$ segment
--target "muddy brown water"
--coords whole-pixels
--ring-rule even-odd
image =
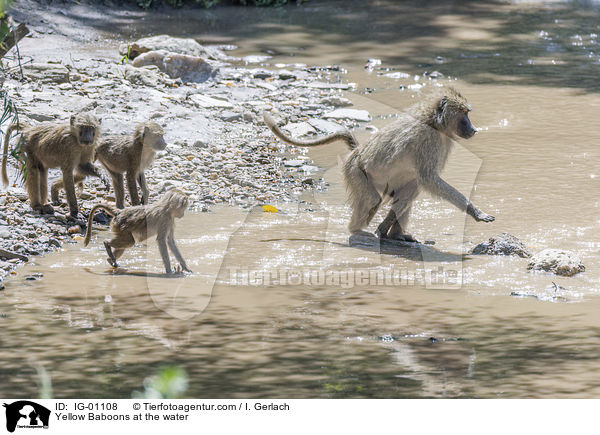
[[[124,256],[122,272],[109,271],[101,246],[108,233],[101,231],[87,249],[79,242],[54,254],[38,258],[11,279],[0,296],[3,359],[0,388],[1,396],[35,397],[40,392],[35,368],[43,366],[51,377],[55,397],[128,397],[142,386],[145,377],[167,364],[181,365],[190,377],[188,397],[595,397],[600,391],[597,363],[600,356],[600,285],[598,194],[600,180],[598,138],[600,45],[596,3],[434,3],[426,8],[409,2],[331,1],[278,9],[230,8],[188,12],[138,16],[137,12],[113,16],[110,30],[106,18],[87,23],[112,39],[162,33],[196,36],[202,42],[238,44],[236,55],[276,53],[269,63],[338,64],[349,71],[341,79],[356,83],[356,90],[347,94],[357,108],[369,110],[379,128],[391,115],[420,97],[416,84],[434,85],[422,72],[439,71],[468,98],[474,107],[472,121],[483,130],[470,141],[458,144],[443,176],[496,218],[494,224],[475,223],[445,203],[424,194],[417,201],[409,227],[415,237],[437,243],[420,251],[390,247],[380,251],[347,247],[346,226],[351,212],[346,205],[337,161],[346,154],[342,146],[335,145],[310,152],[330,186],[328,192],[303,194],[301,204],[277,204],[280,214],[218,206],[210,213],[186,215],[176,230],[181,248],[195,274],[184,279],[163,277],[155,243],[139,246]],[[549,247],[578,251],[587,271],[569,279],[527,271],[525,259],[502,257],[460,257],[468,247],[504,230],[518,236],[534,251]],[[408,73],[408,78],[393,79],[363,69],[368,58],[379,58],[387,71]],[[26,281],[25,274],[43,273],[38,281]],[[359,128],[358,137],[365,141],[371,133]],[[510,296],[515,290],[530,297]]]

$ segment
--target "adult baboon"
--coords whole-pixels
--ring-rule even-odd
[[[169,248],[180,264],[181,270],[191,272],[177,247],[174,237],[175,218],[182,218],[189,205],[188,197],[178,189],[172,189],[159,199],[156,203],[149,205],[130,206],[121,210],[115,210],[112,206],[101,204],[95,205],[90,212],[86,234],[84,242],[84,246],[88,245],[91,237],[92,223],[95,212],[101,208],[114,217],[110,225],[115,237],[104,243],[108,256],[107,260],[111,266],[118,267],[117,261],[127,249],[148,238],[156,235],[161,256],[167,274],[172,273],[169,255]]]
[[[147,204],[149,194],[145,179],[144,170],[151,165],[155,157],[156,152],[165,149],[167,145],[163,137],[165,132],[159,125],[153,122],[147,122],[138,125],[133,136],[113,135],[101,139],[96,148],[96,157],[109,172],[112,178],[117,208],[122,209],[124,205],[123,173],[126,173],[127,183],[132,205],[139,205],[140,201],[137,190],[138,181],[142,192],[141,204]]]
[[[465,211],[478,221],[491,222],[496,218],[483,212],[468,199],[441,178],[439,174],[445,165],[455,139],[461,138],[470,139],[477,131],[467,116],[471,109],[465,98],[452,88],[445,88],[423,102],[411,107],[394,122],[379,131],[364,145],[359,145],[349,132],[337,133],[314,140],[298,141],[284,134],[270,115],[265,112],[265,122],[278,137],[290,144],[307,147],[325,144],[340,139],[345,141],[352,151],[343,165],[343,173],[353,211],[349,227],[351,234],[360,233],[368,225],[382,203],[391,201],[391,210],[377,229],[378,237],[409,241],[416,240],[405,232],[412,203],[422,188],[448,201],[460,209]]]
[[[35,126],[11,124],[7,130],[4,141],[4,153],[2,163],[2,179],[5,186],[9,183],[6,168],[6,162],[10,137],[14,130],[22,130],[23,150],[26,156],[26,186],[30,200],[32,209],[45,214],[50,214],[54,212],[53,207],[47,203],[48,190],[47,185],[47,174],[49,168],[61,168],[71,217],[77,218],[78,208],[75,187],[74,172],[100,176],[96,169],[87,158],[92,154],[98,134],[101,120],[90,114],[71,115],[70,123],[48,122]]]

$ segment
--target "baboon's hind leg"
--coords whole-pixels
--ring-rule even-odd
[[[109,257],[107,260],[109,264],[113,267],[118,267],[117,260],[122,256],[126,249],[131,247],[135,245],[135,240],[131,232],[126,232],[117,234],[114,238],[109,241],[105,241],[104,244],[106,250]]]
[[[344,167],[344,175],[346,180],[346,184],[350,192],[350,196],[352,209],[352,215],[349,227],[350,233],[358,233],[368,226],[373,217],[377,211],[382,200],[380,195],[373,184],[369,179],[365,171],[358,167],[348,164]]]
[[[394,192],[391,209],[386,217],[379,226],[376,233],[381,238],[387,238],[415,242],[417,241],[410,235],[405,233],[406,228],[411,209],[412,202],[418,194],[418,186],[415,179]]]
[[[51,189],[51,196],[52,204],[57,206],[62,204],[59,197],[60,190],[64,188],[64,183],[61,177],[61,179],[52,184]],[[83,182],[87,176],[80,174],[75,174],[74,179],[74,183],[78,188],[79,194],[81,194],[83,187]]]
[[[42,206],[42,201],[40,193],[40,165],[36,162],[34,157],[27,156],[26,165],[26,176],[25,181],[26,187],[30,201],[30,205],[32,209],[38,212],[41,212]]]

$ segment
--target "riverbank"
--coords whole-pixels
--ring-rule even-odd
[[[292,123],[288,126],[294,134],[327,132],[337,128],[335,124],[323,121],[316,125],[307,124],[307,117],[322,118],[337,108],[352,104],[339,94],[351,86],[343,82],[344,71],[335,66],[318,67],[302,64],[272,64],[264,53],[238,58],[232,45],[209,47],[209,51],[219,58],[212,77],[202,82],[188,82],[170,76],[153,67],[136,68],[119,51],[119,45],[133,42],[128,40],[108,39],[66,11],[51,8],[47,13],[20,3],[14,13],[15,17],[28,23],[33,33],[19,44],[21,59],[7,58],[9,75],[3,86],[19,109],[19,119],[34,123],[67,119],[74,112],[89,112],[102,119],[103,134],[132,134],[137,123],[152,120],[164,126],[168,148],[159,153],[153,165],[146,173],[152,201],[172,187],[178,187],[190,195],[193,210],[206,212],[215,204],[230,204],[245,208],[276,202],[298,201],[302,191],[327,189],[325,183],[315,174],[318,169],[302,150],[288,147],[275,139],[262,122],[262,110],[273,110]],[[12,160],[9,172],[11,186],[0,193],[0,247],[17,255],[0,262],[1,273],[8,274],[28,257],[55,250],[80,238],[82,229],[66,219],[67,207],[59,207],[55,216],[41,216],[32,212],[22,182]],[[79,197],[80,208],[85,216],[96,202],[114,202],[113,190],[107,191],[98,179],[88,178]],[[50,170],[50,184],[60,176],[60,170]],[[56,32],[58,24],[69,32]],[[350,126],[354,121],[341,119]]]

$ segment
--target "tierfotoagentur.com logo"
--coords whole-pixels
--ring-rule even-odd
[[[297,285],[319,287],[317,286],[338,287],[346,289],[364,286],[385,286],[389,287],[423,285],[440,285],[453,286],[460,285],[462,278],[460,269],[439,266],[434,268],[420,268],[412,271],[407,268],[375,269],[323,269],[301,268],[279,268],[259,270],[228,265],[229,281],[232,285],[251,286],[293,286]]]
[[[35,429],[42,428],[47,429],[49,426],[50,410],[43,406],[31,401],[22,400],[8,404],[4,404],[6,416],[6,427],[9,432],[14,432],[16,428],[23,429]]]

